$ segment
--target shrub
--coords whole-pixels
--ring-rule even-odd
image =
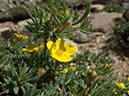
[[[111,44],[112,48],[117,47],[115,46],[120,46],[124,48],[129,48],[129,22],[128,22],[124,19],[120,20],[116,25],[116,26],[113,27],[114,31],[115,31],[113,35],[112,35],[110,39],[112,42]]]
[[[2,95],[21,96],[23,95],[28,96],[90,96],[88,95],[97,96],[120,96],[126,92],[127,86],[118,83],[114,83],[116,76],[114,76],[110,54],[103,51],[97,54],[93,53],[92,54],[89,50],[85,50],[84,53],[74,55],[77,49],[73,44],[66,45],[63,37],[70,38],[76,37],[69,31],[76,29],[82,32],[88,34],[87,30],[91,30],[92,25],[90,23],[86,18],[89,12],[90,4],[87,5],[87,8],[83,16],[79,20],[79,15],[76,9],[73,13],[73,7],[69,12],[67,4],[59,0],[48,0],[48,5],[45,4],[39,7],[39,10],[36,6],[36,12],[29,12],[32,21],[27,21],[28,25],[25,26],[28,32],[32,32],[33,36],[32,38],[15,33],[16,39],[9,41],[7,41],[1,38],[0,43],[0,82]],[[124,88],[123,91],[117,87]],[[90,65],[94,66],[93,69]],[[80,23],[80,26],[76,25]]]
[[[122,12],[123,10],[124,9],[117,4],[107,4],[103,9],[102,11],[111,12]]]

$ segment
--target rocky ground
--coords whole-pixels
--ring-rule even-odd
[[[93,23],[93,27],[91,31],[94,34],[84,34],[79,32],[75,30],[72,32],[78,36],[74,38],[73,37],[72,42],[76,43],[80,52],[82,52],[84,49],[91,50],[89,51],[97,53],[105,49],[109,46],[110,42],[108,42],[109,39],[113,33],[113,31],[111,27],[114,26],[117,21],[123,18],[123,16],[122,18],[123,13],[118,13],[114,12],[110,13],[105,12],[101,12],[97,13],[90,13],[88,16],[89,22],[90,20],[92,25]],[[119,79],[124,79],[129,76],[129,58],[129,54],[128,50],[117,49],[113,51],[111,51],[111,53],[113,61],[114,73],[116,73],[117,74]],[[24,29],[24,25],[27,25],[26,20],[30,20],[31,19],[26,19],[24,20],[20,20],[16,22],[10,21],[5,21],[0,23],[0,36],[2,36],[6,38],[7,39],[11,38],[9,37],[14,37],[14,34],[15,32],[20,33],[24,35],[28,35],[31,36],[31,35],[25,32]],[[103,8],[105,6],[103,5],[98,4],[96,5],[91,5],[91,10],[99,10]],[[84,13],[85,7],[82,8],[84,9],[79,9],[80,16]],[[109,48],[108,50],[110,50]]]

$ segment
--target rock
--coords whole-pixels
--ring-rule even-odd
[[[99,43],[100,42],[100,38],[98,36],[96,39],[96,43]]]
[[[9,21],[5,22],[4,22],[3,26],[5,27],[9,27],[12,28],[15,24],[13,22]]]
[[[102,10],[105,6],[106,5],[98,4],[93,4],[95,5],[91,4],[91,12],[96,12]]]
[[[122,7],[125,9],[129,9],[129,2],[124,2],[123,4],[122,2]]]
[[[109,4],[116,3],[121,5],[124,1],[125,3],[125,0],[94,0],[93,3],[94,4]]]
[[[73,42],[74,41],[78,43],[81,43],[85,41],[86,41],[86,36],[84,35],[85,34],[79,33],[74,34],[77,36],[73,38]]]
[[[0,11],[4,11],[8,9],[7,3],[5,1],[1,0],[0,1]]]
[[[91,39],[92,37],[93,39],[93,34],[85,34],[78,31],[76,31],[73,33],[77,36],[73,38],[73,41],[79,43],[89,42]]]
[[[115,20],[118,19],[122,19],[122,13],[118,13],[114,12],[110,13],[104,12],[100,12],[95,14],[94,13],[94,18],[95,19],[91,20],[91,24],[93,24],[92,31],[97,32],[101,32],[105,33],[110,32],[108,33],[113,32],[113,28],[112,30],[111,26],[112,28],[115,24]]]
[[[129,9],[125,11],[123,15],[124,18],[128,21],[129,21]]]
[[[69,3],[68,4],[77,8],[77,9],[81,9],[90,2],[95,1],[93,0],[63,0]]]
[[[5,28],[0,28],[0,36],[5,37],[3,38],[8,39],[12,36],[13,36],[13,32],[11,32],[9,27],[3,27]]]

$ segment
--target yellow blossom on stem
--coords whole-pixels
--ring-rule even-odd
[[[127,77],[127,81],[129,81],[129,77]]]
[[[41,42],[40,46],[37,47],[33,44],[29,45],[27,48],[23,48],[22,51],[32,52],[35,53],[40,51],[44,48],[44,44]]]
[[[26,36],[24,36],[21,34],[14,33],[14,36],[15,34],[17,39],[15,39],[15,41],[24,40],[25,40],[30,37]]]
[[[119,88],[126,89],[128,88],[126,87],[124,87],[126,86],[122,83],[115,82],[115,85],[119,87]]]
[[[58,61],[63,62],[68,62],[72,60],[74,58],[70,55],[74,55],[75,54],[77,49],[76,48],[75,46],[71,44],[67,45],[65,43],[63,39],[60,38],[56,40],[56,45],[54,42],[50,41],[47,43],[47,47],[51,56]]]

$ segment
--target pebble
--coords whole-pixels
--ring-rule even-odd
[[[86,38],[84,34],[80,33],[75,33],[76,35],[77,36],[73,38],[73,42],[74,41],[78,43],[81,43],[87,40],[86,39]]]
[[[96,39],[96,43],[99,43],[100,42],[100,38],[97,37]]]

